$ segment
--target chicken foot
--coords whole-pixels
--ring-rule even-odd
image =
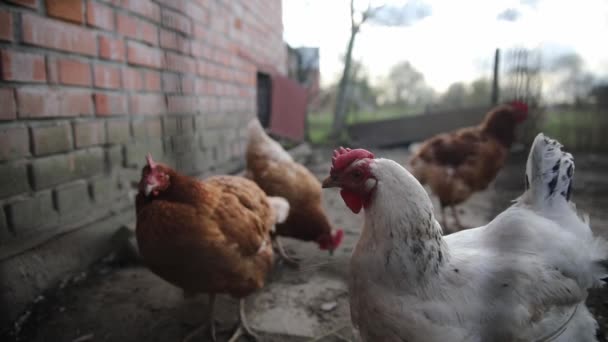
[[[235,331],[231,337],[227,342],[236,342],[242,336],[246,336],[255,341],[257,341],[260,339],[258,337],[249,326],[246,316],[245,311],[245,298],[240,299],[239,308],[239,322],[237,327]]]
[[[291,257],[286,253],[282,244],[277,236],[274,236],[272,240],[274,241],[277,251],[278,252],[280,257],[284,260],[287,265],[291,267],[298,267],[299,265],[299,261],[297,258]]]
[[[212,341],[216,342],[216,322],[214,318],[214,310],[216,294],[209,294],[208,320],[197,328],[188,334],[181,342],[189,342],[193,338],[203,332],[208,330]]]

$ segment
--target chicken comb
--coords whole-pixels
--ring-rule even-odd
[[[512,106],[517,110],[526,113],[528,113],[528,105],[525,103],[521,101],[513,101],[509,103]]]
[[[334,150],[332,158],[332,165],[331,172],[337,171],[341,171],[349,165],[354,161],[359,159],[368,158],[374,158],[374,154],[364,149],[353,149],[341,147],[338,150]]]
[[[149,152],[146,156],[146,160],[148,165],[150,169],[154,169],[157,165],[152,158],[151,154]]]

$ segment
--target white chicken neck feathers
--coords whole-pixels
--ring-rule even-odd
[[[378,183],[370,204],[366,209],[364,228],[351,260],[350,298],[353,323],[357,326],[364,341],[594,341],[597,323],[584,304],[588,288],[599,285],[606,274],[604,264],[608,254],[608,245],[602,240],[594,237],[588,225],[579,218],[569,202],[574,166],[572,156],[561,151],[561,145],[541,134],[534,140],[527,166],[528,189],[515,203],[486,226],[463,231],[445,237],[441,236],[441,228],[433,216],[431,201],[422,187],[410,173],[392,160],[374,159],[371,166]]]

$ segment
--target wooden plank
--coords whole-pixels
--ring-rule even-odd
[[[412,143],[412,142],[421,141],[440,133],[449,131],[460,128],[479,124],[490,107],[479,107],[430,113],[400,118],[364,123],[354,124],[348,126],[348,133],[355,145],[368,147],[375,146],[387,146]]]

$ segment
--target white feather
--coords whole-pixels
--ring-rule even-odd
[[[365,225],[351,260],[350,298],[352,318],[364,341],[594,341],[597,323],[584,304],[588,289],[601,284],[600,279],[607,271],[597,263],[608,257],[608,245],[601,239],[594,237],[587,223],[580,219],[563,195],[549,196],[547,169],[555,166],[555,155],[547,153],[545,144],[533,146],[527,170],[531,178],[530,189],[513,205],[487,225],[441,237],[441,228],[433,215],[432,204],[423,188],[411,174],[392,160],[376,159],[371,163],[372,173],[377,178],[377,185],[369,207],[365,209]],[[561,178],[555,189],[564,190],[567,180]],[[557,174],[563,175],[568,164],[562,163]]]

